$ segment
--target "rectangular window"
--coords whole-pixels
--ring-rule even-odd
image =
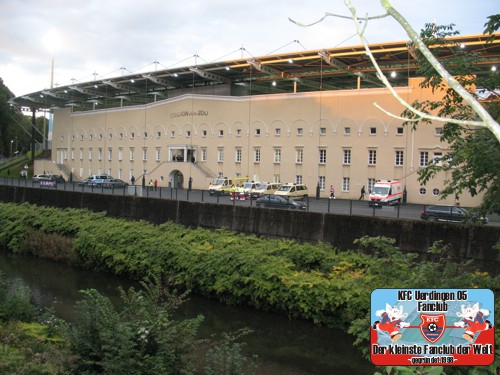
[[[342,192],[349,192],[350,190],[350,178],[348,177],[343,177],[342,184]]]
[[[281,163],[281,149],[279,148],[275,148],[274,151],[274,163]]]
[[[255,131],[255,136],[260,136],[261,133],[259,128],[256,128]]]
[[[74,149],[71,149],[71,160],[74,160]]]
[[[237,137],[240,137],[242,133],[242,130],[241,129],[237,129],[236,132]]]
[[[147,139],[148,137],[148,133],[146,132],[144,132],[144,139]]]
[[[326,164],[327,150],[325,149],[320,149],[319,152],[319,164]]]
[[[171,138],[175,138],[175,131],[171,131]]]
[[[254,162],[256,163],[260,163],[261,159],[261,152],[260,148],[254,148]]]
[[[204,130],[202,132],[202,136],[204,139],[207,135],[207,132],[208,131]]]
[[[369,150],[369,156],[368,165],[376,165],[376,159],[377,153],[376,155],[376,150]]]
[[[189,130],[187,131],[186,132],[186,138],[190,138],[191,136],[191,131]]]
[[[319,176],[319,184],[320,190],[324,191],[326,186],[326,177],[324,176]]]
[[[83,160],[83,153],[84,153],[83,149],[80,149],[80,154],[79,152],[80,160]]]
[[[161,132],[157,132],[157,139],[161,139]]]
[[[368,192],[371,192],[373,188],[376,181],[376,179],[374,178],[368,178]]]
[[[118,151],[118,160],[121,161],[123,160],[123,152],[122,148],[119,148]]]
[[[88,158],[91,162],[92,158],[92,149],[90,148],[88,152]]]
[[[326,129],[325,127],[321,127],[320,130],[320,134],[321,136],[325,136],[327,132],[326,133]]]
[[[108,160],[111,161],[112,159],[112,148],[108,148]]]
[[[347,149],[343,150],[343,164],[346,165],[350,165],[351,163],[351,151],[350,149]]]
[[[376,127],[370,127],[370,135],[376,135],[377,131]]]
[[[351,128],[349,127],[344,127],[344,135],[347,136],[351,134]]]
[[[143,148],[143,161],[147,161],[147,148]]]
[[[442,152],[434,152],[433,156],[433,160],[434,164],[439,165],[437,166],[442,166],[442,159],[443,155]]]
[[[130,148],[129,157],[130,155],[130,160],[133,161],[134,161],[135,156],[135,152],[134,148]]]
[[[298,136],[302,136],[303,134],[303,128],[297,128],[297,134]]]
[[[240,148],[236,148],[235,153],[235,162],[237,163],[241,163],[242,161],[242,149]]]
[[[129,138],[134,139],[135,135],[136,134],[132,132],[131,135],[131,137]]]
[[[429,155],[427,151],[422,151],[424,152],[420,152],[420,167],[424,167],[428,165],[429,159]]]
[[[303,175],[296,175],[295,178],[295,183],[298,184],[302,184],[303,179],[302,176]]]
[[[397,127],[396,132],[397,135],[403,135],[404,133],[404,128],[402,127]]]
[[[281,130],[280,128],[276,128],[275,131],[275,136],[280,136],[281,134]]]
[[[222,148],[218,148],[217,151],[217,158],[218,162],[223,162],[224,160],[224,149]]]
[[[278,174],[274,174],[273,177],[273,182],[277,182],[277,183],[281,182],[280,175]]]
[[[224,133],[225,132],[221,129],[221,131],[220,129],[218,133],[219,137],[223,137]]]
[[[297,149],[296,150],[296,163],[302,164],[303,162],[303,149],[301,148]]]
[[[206,148],[202,148],[201,151],[201,161],[206,162],[207,160],[207,150]]]
[[[403,166],[404,160],[404,151],[401,151],[399,150],[395,152],[395,166]]]
[[[440,127],[436,128],[435,129],[435,135],[437,136],[441,136],[442,134],[442,130],[444,130]]]
[[[98,148],[98,160],[102,160],[103,155],[103,151],[102,148]]]
[[[161,148],[156,148],[155,151],[155,157],[156,161],[160,161],[161,159]]]

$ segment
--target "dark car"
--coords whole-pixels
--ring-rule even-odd
[[[464,208],[455,206],[445,206],[437,205],[435,206],[426,206],[421,212],[421,219],[429,221],[459,222],[472,223],[480,223],[487,224],[489,220],[485,217],[479,217],[476,213],[470,212]]]
[[[259,207],[277,208],[288,209],[299,209],[304,210],[308,207],[306,205],[300,202],[294,201],[293,199],[275,195],[264,195],[256,200],[256,206]]]
[[[129,184],[120,179],[116,179],[112,178],[105,180],[97,182],[96,182],[94,186],[97,187],[109,188],[113,189],[118,188],[124,188],[128,186]]]

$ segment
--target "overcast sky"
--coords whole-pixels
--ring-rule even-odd
[[[0,0],[0,77],[13,93],[18,96],[50,87],[50,66],[54,55],[54,84],[64,85],[93,80],[95,72],[97,79],[114,77],[131,73],[154,71],[156,60],[158,69],[193,65],[216,61],[286,52],[291,52],[360,44],[352,21],[330,17],[314,27],[302,28],[290,22],[289,17],[305,23],[317,21],[327,12],[349,15],[343,0],[249,0],[181,0]],[[488,16],[499,12],[499,0],[392,0],[392,4],[419,31],[427,24],[435,21],[441,25],[454,23],[461,34],[481,34]],[[370,22],[366,36],[370,43],[408,40],[402,28],[391,19]],[[352,0],[360,15],[380,15],[383,11],[378,0]],[[52,52],[46,41],[49,34],[58,34],[59,44]]]

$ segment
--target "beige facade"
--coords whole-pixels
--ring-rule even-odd
[[[70,108],[54,110],[54,120],[52,142],[52,164],[40,161],[35,164],[35,173],[50,171],[80,180],[92,174],[106,173],[129,182],[132,174],[140,184],[143,175],[146,181],[157,179],[160,186],[187,187],[191,177],[193,189],[206,189],[215,176],[248,176],[252,179],[264,181],[299,182],[307,184],[310,196],[316,196],[316,187],[319,183],[322,197],[328,197],[330,184],[334,186],[338,199],[358,199],[363,184],[367,191],[377,179],[399,179],[406,186],[408,202],[426,204],[454,204],[454,196],[440,201],[440,193],[448,176],[442,175],[423,186],[418,182],[418,171],[431,160],[448,152],[447,145],[442,143],[439,135],[443,124],[421,125],[415,130],[402,126],[402,121],[386,115],[374,106],[373,101],[395,115],[401,115],[402,107],[386,88],[367,88],[362,89],[245,96],[185,95],[145,105],[113,108],[73,113]],[[416,99],[423,100],[430,97],[431,92],[418,88],[419,79],[409,79],[409,86],[396,88],[399,95],[409,103]],[[459,202],[466,207],[479,205],[478,197],[462,196]]]

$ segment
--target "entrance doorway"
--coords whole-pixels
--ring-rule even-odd
[[[181,171],[177,170],[174,170],[169,174],[168,179],[168,186],[173,188],[182,189],[183,189],[184,179],[184,177]]]

